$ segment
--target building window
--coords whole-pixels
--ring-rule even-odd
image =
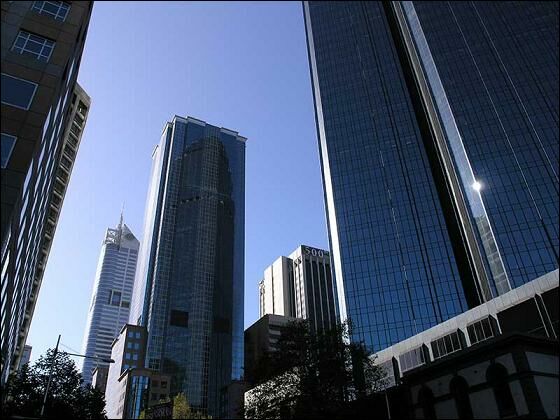
[[[161,381],[161,388],[167,388],[167,381]]]
[[[138,343],[134,343],[134,348],[135,350],[139,350],[140,348],[140,344]]]
[[[138,355],[137,353],[133,353],[132,355],[132,359],[135,361],[139,360],[138,359]]]
[[[152,387],[156,387],[155,388],[159,387],[159,381],[155,380],[152,380]]]
[[[131,353],[126,352],[125,355],[125,359],[131,359]]]
[[[469,395],[469,387],[466,381],[463,377],[459,376],[455,376],[450,383],[450,392],[453,396],[455,403],[457,411],[457,418],[462,419],[473,419],[473,415],[472,408]]]
[[[483,341],[494,336],[492,325],[490,318],[485,318],[472,324],[467,326],[467,330],[470,342],[473,344]]]
[[[170,315],[170,325],[174,326],[187,327],[188,325],[188,312],[176,310],[171,310]]]
[[[132,331],[128,331],[127,336],[130,338],[134,338],[134,332]]]
[[[128,342],[127,344],[127,348],[130,349],[134,348],[133,347],[133,343],[132,342]]]
[[[1,76],[1,102],[4,104],[16,107],[21,109],[28,110],[31,104],[37,88],[37,84],[23,79],[18,78],[2,73]]]
[[[84,103],[80,101],[77,108],[78,113],[83,114],[81,115],[85,116],[87,112],[87,107]]]
[[[110,291],[109,300],[109,304],[115,306],[120,306],[121,298],[121,292],[113,290]]]
[[[32,10],[40,14],[50,15],[57,20],[64,21],[67,17],[70,6],[68,3],[60,1],[35,1],[33,5]]]
[[[423,417],[426,419],[437,419],[434,404],[434,397],[433,393],[430,388],[424,385],[420,390],[418,396],[418,402],[422,409],[423,413]]]
[[[1,148],[0,152],[1,160],[1,168],[6,168],[14,147],[17,139],[16,137],[5,133],[1,133]]]
[[[135,335],[136,338],[139,339],[141,338],[141,336],[140,332],[136,332]]]
[[[434,359],[437,359],[457,351],[461,350],[461,344],[459,334],[457,331],[452,333],[431,342]]]
[[[423,349],[423,347],[419,347],[409,351],[399,356],[399,362],[402,373],[403,372],[410,370],[418,366],[425,364],[426,361]]]
[[[506,368],[502,364],[494,363],[489,366],[486,372],[486,379],[488,383],[492,388],[500,416],[500,418],[509,417],[513,417],[517,415],[513,398],[508,381],[508,373]]]
[[[21,54],[26,54],[34,56],[38,60],[46,62],[49,60],[55,45],[55,43],[49,39],[23,31],[20,31],[11,49],[11,50]]]

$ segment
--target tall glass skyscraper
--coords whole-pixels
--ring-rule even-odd
[[[88,356],[96,356],[102,358],[111,359],[111,344],[118,335],[123,326],[128,322],[138,254],[140,243],[123,221],[121,215],[121,220],[116,229],[108,228],[103,243],[98,263],[84,337],[82,353]],[[84,359],[82,371],[84,383],[92,383],[92,372],[95,367],[108,367],[108,364],[95,359]]]
[[[351,318],[354,324],[353,337],[379,350],[402,340],[558,267],[558,3],[536,2],[303,2],[330,240],[341,318]]]
[[[213,126],[194,118],[176,117],[164,127],[160,142],[154,151],[152,172],[146,207],[143,242],[141,249],[130,320],[148,328],[146,367],[172,376],[170,394],[185,392],[192,406],[207,412],[217,418],[227,405],[227,387],[233,381],[241,378],[243,359],[244,233],[245,138],[230,130]]]

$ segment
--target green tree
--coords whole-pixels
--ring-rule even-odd
[[[184,393],[180,393],[173,398],[173,419],[211,419],[211,416],[205,416],[201,413],[195,410],[193,410],[188,402],[186,395]]]
[[[277,350],[267,353],[260,361],[255,374],[258,385],[249,392],[244,414],[245,418],[331,418],[355,416],[354,408],[359,406],[356,402],[367,400],[382,387],[385,374],[374,362],[363,343],[349,342],[348,324],[341,324],[332,329],[312,334],[306,321],[295,321],[285,326],[277,343]]]
[[[98,390],[93,388],[89,385],[82,386],[83,381],[81,375],[78,371],[74,362],[65,352],[58,352],[55,359],[54,350],[48,350],[33,366],[25,365],[20,371],[10,376],[6,386],[6,402],[2,406],[2,417],[18,416],[39,417],[44,395],[52,365],[52,378],[45,408],[45,417],[50,418],[76,418],[93,419],[106,418],[104,409],[105,405],[104,395]]]

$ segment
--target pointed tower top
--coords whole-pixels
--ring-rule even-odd
[[[123,201],[121,208],[120,218],[119,225],[119,229],[122,229],[124,217],[124,203]]]

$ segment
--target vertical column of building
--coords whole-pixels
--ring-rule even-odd
[[[310,327],[312,331],[318,331],[332,327],[337,323],[336,303],[334,299],[335,291],[331,278],[330,253],[324,250],[302,245],[295,250],[290,256],[294,266],[294,289],[296,312],[295,316],[308,319]]]
[[[420,67],[413,73],[417,80],[424,78],[426,86],[422,103],[432,102],[440,118],[442,135],[453,158],[462,193],[467,198],[470,221],[473,225],[493,294],[500,295],[558,267],[559,244],[558,145],[558,82],[559,76],[558,51],[558,19],[559,7],[557,3],[533,3],[527,7],[511,8],[504,4],[478,4],[466,2],[436,6],[418,2],[393,3],[403,36],[410,36],[409,57],[415,57]],[[534,53],[544,58],[538,64],[530,58]],[[457,84],[456,79],[461,78],[464,83]]]

